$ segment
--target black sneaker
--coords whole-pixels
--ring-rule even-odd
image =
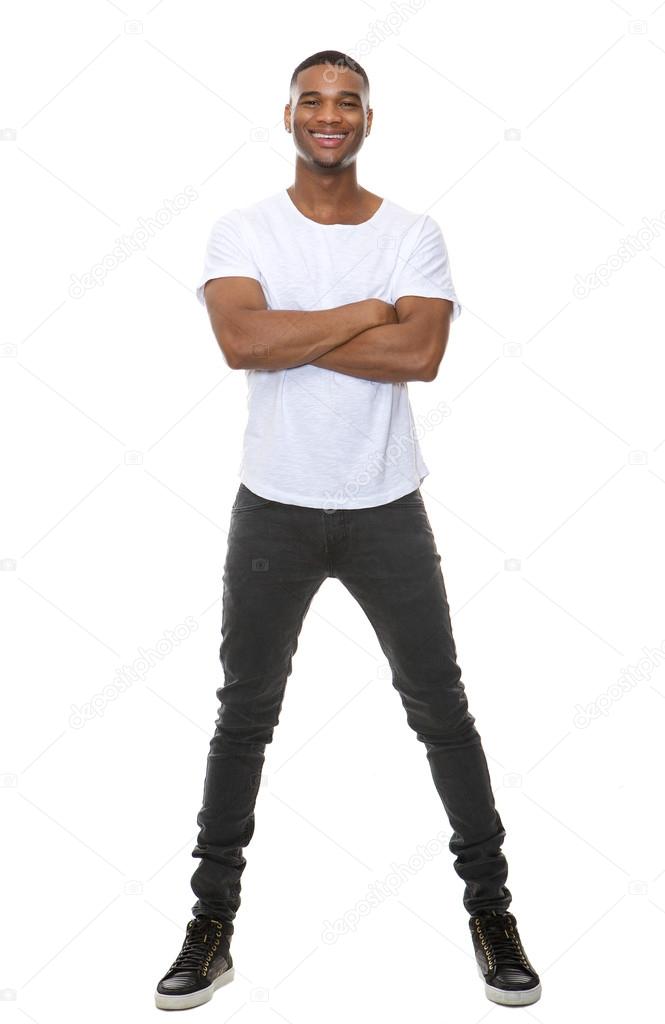
[[[203,915],[198,915],[189,921],[183,946],[175,961],[158,984],[155,993],[156,1008],[169,1009],[187,1009],[209,1001],[217,988],[233,980],[234,970],[229,948],[234,926],[226,922]]]
[[[520,940],[514,915],[509,912],[499,912],[492,910],[482,912],[471,917],[469,923],[479,972],[485,983],[485,994],[491,1001],[504,1005],[526,1005],[536,1002],[541,996],[540,979],[527,957]]]

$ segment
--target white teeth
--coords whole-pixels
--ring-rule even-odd
[[[345,134],[342,133],[338,134],[333,134],[319,133],[313,132],[314,137],[325,138],[344,138]]]

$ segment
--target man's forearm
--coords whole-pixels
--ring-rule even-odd
[[[311,361],[313,365],[365,379],[387,382],[400,382],[412,380],[427,380],[426,359],[419,325],[406,322],[379,326],[363,331],[345,343]]]
[[[238,354],[234,358],[233,369],[284,369],[306,364],[344,344],[356,335],[385,321],[384,304],[367,299],[324,310],[307,311],[293,310],[243,310],[242,315],[232,325],[234,336],[233,351]]]

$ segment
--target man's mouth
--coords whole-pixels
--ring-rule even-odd
[[[310,134],[321,147],[328,148],[333,148],[342,144],[349,132],[328,132],[308,130]]]

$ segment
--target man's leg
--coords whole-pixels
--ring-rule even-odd
[[[456,855],[455,870],[465,883],[464,905],[471,915],[483,909],[507,910],[512,897],[506,886],[507,861],[500,849],[506,833],[495,805],[487,764],[473,715],[469,712],[456,651],[439,556],[420,490],[391,503],[373,508],[344,511],[347,537],[337,550],[335,574],[365,611],[391,667],[394,687],[398,689],[409,723],[425,746],[433,778],[453,831],[449,849]]]
[[[201,829],[192,855],[201,861],[190,881],[197,900],[191,910],[232,922],[240,904],[241,876],[247,863],[242,852],[254,833],[254,809],[264,761],[265,745],[272,740],[304,617],[325,576],[325,562],[317,511],[262,499],[241,485],[232,512],[224,575],[221,658],[226,682],[217,691],[220,707],[208,755],[202,806],[196,820]]]

